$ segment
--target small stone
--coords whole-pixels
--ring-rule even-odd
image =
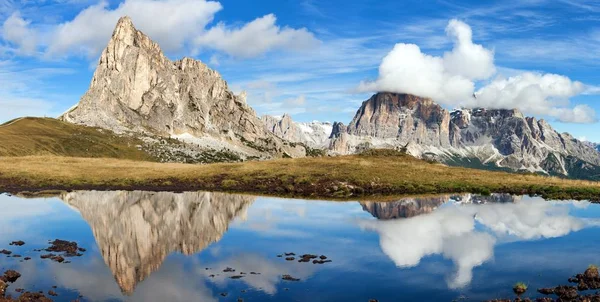
[[[12,252],[8,250],[4,249],[0,251],[0,255],[1,254],[9,255],[13,253]]]
[[[51,290],[49,290],[48,293],[48,295],[53,296],[58,296],[58,295],[55,291]]]
[[[229,294],[225,292],[224,292],[219,294],[222,296],[225,297]]]
[[[292,261],[296,259],[293,257],[286,257],[285,260],[288,261]]]
[[[8,282],[14,283],[21,275],[20,273],[14,270],[7,270],[4,274],[4,279]]]
[[[554,293],[554,288],[541,288],[537,290],[540,293],[546,295],[550,295]]]
[[[289,281],[300,281],[300,279],[292,277],[291,275],[286,275],[288,274],[282,276],[282,280]]]
[[[25,244],[26,243],[20,240],[18,241],[14,241],[10,243],[10,245],[21,246]]]
[[[1,280],[0,281],[0,297],[4,297],[6,290],[6,289],[8,286],[5,281]]]
[[[235,269],[228,267],[227,268],[222,271],[224,272],[235,272]]]
[[[235,275],[230,277],[232,279],[240,279],[244,277],[244,276],[239,275]]]

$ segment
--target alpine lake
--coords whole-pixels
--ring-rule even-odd
[[[355,201],[347,202],[286,199],[210,192],[74,191],[53,197],[35,198],[4,194],[0,195],[0,274],[9,270],[5,297],[17,298],[27,292],[56,301],[449,301],[482,301],[501,298],[516,299],[513,286],[520,281],[529,288],[518,299],[559,298],[537,292],[541,288],[553,288],[559,285],[578,286],[566,280],[600,261],[600,206],[586,201],[551,201],[537,197],[496,194],[481,196],[468,194],[401,198],[390,201]],[[596,290],[579,290],[578,295],[594,294]]]

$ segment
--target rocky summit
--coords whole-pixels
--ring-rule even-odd
[[[307,123],[293,121],[290,115],[284,114],[281,118],[268,115],[261,116],[261,118],[265,125],[265,129],[273,133],[279,137],[292,142],[305,144],[313,148],[326,148],[329,144],[329,137],[332,131],[332,124],[328,122],[323,122],[315,121]]]
[[[448,164],[479,168],[534,172],[578,178],[595,179],[600,175],[600,153],[588,143],[581,142],[567,133],[558,133],[546,121],[524,116],[519,110],[491,109],[461,109],[450,112],[429,99],[406,94],[384,93],[377,93],[364,102],[348,126],[334,122],[329,144],[330,152],[334,154],[352,154],[371,148],[390,148],[401,149],[417,157],[443,162]]]
[[[306,155],[302,146],[293,147],[265,129],[263,123],[256,115],[254,110],[246,104],[245,94],[236,95],[230,91],[226,82],[218,73],[197,60],[186,58],[173,62],[165,56],[157,43],[135,28],[130,18],[124,17],[119,20],[107,47],[102,53],[89,89],[77,105],[64,114],[61,119],[68,122],[107,129],[120,133],[142,135],[149,141],[159,141],[158,145],[170,145],[172,148],[160,148],[154,152],[178,153],[193,157],[205,151],[222,151],[232,158],[267,158],[285,156],[297,157]],[[177,144],[173,145],[164,138],[177,139]]]

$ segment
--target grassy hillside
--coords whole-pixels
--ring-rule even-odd
[[[433,164],[391,151],[371,151],[367,155],[273,160],[269,161],[205,165],[169,164],[111,159],[92,159],[43,156],[0,158],[0,191],[10,192],[51,190],[92,189],[107,190],[126,189],[182,191],[187,190],[206,190],[248,192],[264,194],[310,197],[336,197],[343,198],[378,195],[424,194],[468,192],[487,194],[491,192],[499,192],[519,194],[537,194],[552,198],[565,198],[598,200],[600,196],[600,183],[587,181],[562,179],[553,177],[487,171]]]
[[[109,131],[94,128],[75,125],[49,118],[23,118],[10,121],[0,126],[0,156],[53,155],[75,157],[103,157],[139,160],[154,160],[147,153],[138,150],[136,146],[143,144],[138,140],[128,137],[121,137]]]

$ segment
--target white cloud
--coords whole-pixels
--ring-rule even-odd
[[[16,46],[17,48],[16,52],[26,55],[30,55],[36,52],[37,44],[37,35],[35,31],[30,28],[30,21],[24,20],[21,16],[20,12],[16,11],[3,23],[1,32],[2,36],[2,39]]]
[[[406,93],[429,97],[446,104],[461,102],[472,95],[475,87],[473,80],[485,79],[495,72],[493,61],[493,52],[473,43],[471,28],[466,24],[457,20],[451,20],[446,28],[446,33],[454,39],[454,47],[451,52],[446,52],[443,57],[432,56],[422,53],[420,48],[414,44],[396,44],[394,48],[383,60],[379,69],[379,78],[374,82],[362,82],[358,90],[365,91],[384,91]]]
[[[525,72],[519,75],[504,79],[498,78],[476,92],[476,98],[470,98],[463,104],[469,106],[479,106],[491,108],[518,108],[523,111],[531,114],[552,116],[563,122],[584,123],[592,123],[596,121],[595,111],[587,105],[578,105],[572,108],[564,108],[554,106],[558,103],[568,103],[568,99],[584,92],[586,87],[581,83],[576,81],[572,81],[567,77],[554,74],[544,74]]]
[[[446,34],[454,40],[454,48],[440,56],[425,55],[416,44],[396,44],[393,50],[385,56],[380,66],[378,79],[372,82],[361,82],[358,91],[385,91],[411,94],[431,98],[440,103],[451,106],[482,107],[501,109],[509,109],[516,108],[528,114],[550,116],[564,122],[579,123],[592,123],[597,121],[595,110],[586,105],[568,106],[570,98],[585,93],[594,93],[594,88],[560,75],[524,72],[505,78],[500,75],[476,91],[476,85],[495,75],[498,69],[494,66],[494,52],[472,42],[472,30],[466,23],[456,20],[451,20],[446,27]]]
[[[136,27],[148,35],[160,45],[163,50],[170,52],[185,50],[208,49],[218,50],[232,56],[246,58],[258,56],[273,50],[295,50],[306,49],[318,44],[318,40],[305,28],[297,29],[275,25],[276,18],[272,13],[256,19],[238,28],[231,28],[222,22],[211,27],[216,13],[224,8],[218,1],[200,0],[126,0],[115,8],[111,8],[108,2],[104,1],[86,8],[77,14],[74,19],[57,25],[51,31],[51,38],[47,42],[47,55],[52,57],[74,55],[97,56],[106,45],[119,18],[126,15],[131,17]]]
[[[198,47],[204,47],[219,50],[236,57],[254,57],[275,49],[281,49],[300,50],[309,49],[318,44],[318,40],[306,28],[296,29],[286,27],[282,28],[276,24],[276,18],[274,14],[269,14],[251,21],[240,28],[228,28],[224,23],[220,23],[202,34],[196,38],[195,42]]]
[[[223,8],[218,2],[201,0],[127,0],[114,9],[110,9],[108,3],[104,1],[83,10],[72,20],[58,25],[48,48],[48,53],[55,56],[83,53],[91,57],[98,55],[106,45],[119,18],[126,15],[130,16],[137,27],[158,42],[165,51],[172,51],[181,49],[187,41],[191,40],[213,20],[214,14]]]

